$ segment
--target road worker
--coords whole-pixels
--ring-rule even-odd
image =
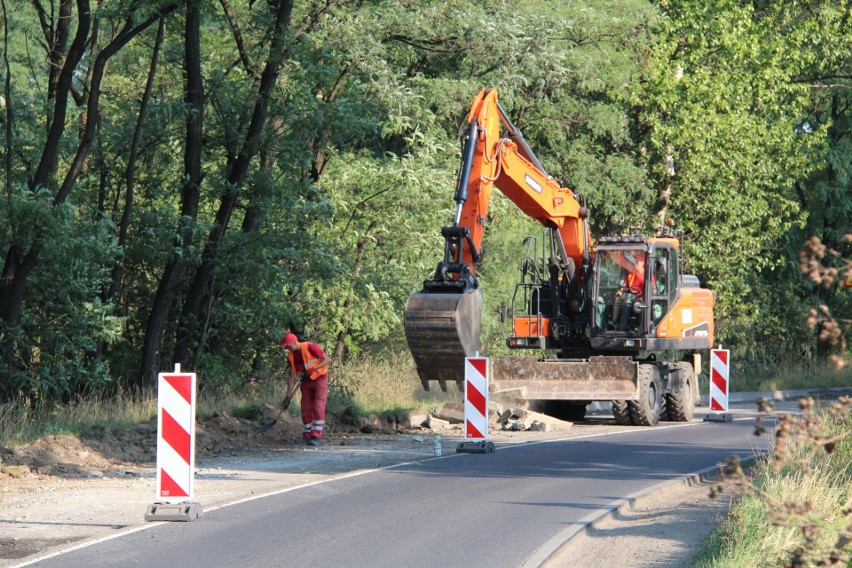
[[[287,392],[292,392],[296,381],[300,379],[301,407],[301,416],[303,424],[303,441],[310,446],[319,446],[325,425],[325,409],[328,393],[328,381],[327,366],[330,362],[330,358],[317,344],[310,342],[300,342],[294,333],[286,333],[279,347],[286,349],[291,371],[288,380],[288,387]]]
[[[637,299],[641,299],[643,293],[645,276],[645,262],[644,255],[639,255],[638,258],[629,252],[625,252],[624,257],[624,261],[628,272],[622,285],[615,295],[615,304],[613,310],[613,319],[615,322],[618,330],[627,330],[630,316],[633,306]]]

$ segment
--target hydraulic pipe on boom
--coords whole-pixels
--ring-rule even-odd
[[[468,188],[470,176],[470,170],[476,145],[478,126],[475,122],[471,122],[467,135],[464,142],[463,159],[459,177],[457,181],[457,186],[454,199],[457,204],[456,212],[454,218],[454,226],[458,227],[461,219],[462,209],[468,198]]]

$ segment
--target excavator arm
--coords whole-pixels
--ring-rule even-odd
[[[455,225],[469,230],[473,248],[463,250],[461,261],[471,266],[473,274],[478,260],[474,254],[481,245],[491,193],[495,186],[525,213],[545,226],[557,229],[561,237],[565,252],[578,268],[587,260],[590,239],[588,227],[585,221],[588,213],[571,190],[563,187],[548,174],[526,142],[520,130],[514,126],[499,104],[497,90],[482,90],[474,100],[467,118],[468,129],[465,138],[465,147],[455,198],[457,205]],[[507,135],[503,138],[501,126],[506,129]]]
[[[437,381],[445,391],[447,381],[454,381],[463,389],[464,358],[479,352],[479,323],[482,300],[476,273],[481,257],[481,247],[492,190],[495,186],[526,214],[554,232],[559,257],[552,260],[559,278],[571,281],[575,290],[580,290],[590,264],[590,235],[586,219],[589,213],[570,189],[564,188],[548,174],[527,144],[520,130],[514,126],[499,104],[497,90],[483,90],[474,99],[467,117],[467,125],[463,139],[462,160],[454,196],[456,207],[452,225],[441,229],[445,240],[444,257],[431,280],[424,281],[424,289],[410,297],[405,310],[406,337],[424,387],[428,391],[430,381]]]

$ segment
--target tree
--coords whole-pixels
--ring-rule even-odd
[[[141,7],[142,18],[136,10],[104,12],[103,18],[93,16],[88,0],[62,0],[57,11],[37,1],[33,4],[47,58],[52,64],[46,67],[47,87],[43,102],[48,109],[46,132],[37,136],[34,142],[22,137],[15,138],[15,114],[7,111],[5,156],[7,191],[5,217],[9,224],[3,246],[5,250],[0,285],[0,332],[4,337],[4,360],[11,365],[0,376],[0,398],[9,399],[16,387],[14,380],[27,366],[26,360],[37,356],[38,350],[21,338],[19,326],[24,306],[24,296],[34,270],[56,234],[51,225],[58,227],[69,218],[63,209],[86,164],[99,129],[102,88],[108,61],[151,25],[175,8],[175,4],[161,3]],[[69,133],[71,104],[85,107],[77,133]],[[18,70],[9,63],[10,54],[6,52],[6,81],[11,94],[11,83]],[[102,28],[111,32],[110,40],[101,48],[98,43],[98,35]],[[16,64],[27,63],[32,67],[30,56],[16,52],[12,55]],[[21,94],[22,107],[33,102],[31,90]],[[29,33],[31,20],[26,20],[23,33]],[[48,223],[32,223],[38,216]]]
[[[289,27],[293,0],[279,0],[275,8],[274,22],[270,34],[271,38],[267,60],[259,81],[254,106],[242,145],[233,154],[233,159],[229,159],[227,177],[214,224],[205,244],[201,264],[195,271],[195,275],[185,297],[173,359],[177,362],[186,361],[190,344],[199,340],[196,336],[206,299],[209,295],[212,275],[217,263],[217,256],[220,245],[238,201],[239,194],[248,174],[250,165],[262,148],[262,138],[265,132],[273,90],[283,64],[287,49],[285,37]]]
[[[145,333],[141,357],[140,378],[143,385],[154,384],[158,369],[158,352],[169,313],[177,297],[178,289],[194,234],[202,181],[202,169],[204,109],[203,79],[201,71],[200,23],[201,17],[201,1],[189,0],[185,6],[184,63],[186,78],[185,100],[188,110],[186,117],[186,135],[184,149],[184,179],[181,192],[181,216],[175,236],[175,246],[161,278],[152,306]]]
[[[673,216],[686,234],[688,260],[692,270],[717,293],[717,328],[721,340],[759,351],[765,336],[786,337],[789,317],[775,318],[780,296],[789,292],[789,283],[770,290],[765,276],[784,266],[783,244],[788,233],[806,222],[806,213],[796,190],[825,162],[827,122],[807,121],[807,110],[812,103],[813,85],[805,79],[807,72],[824,54],[830,38],[838,39],[842,23],[835,2],[820,2],[792,10],[765,3],[744,4],[720,0],[712,2],[672,1],[660,2],[662,17],[655,33],[658,40],[648,55],[641,81],[635,84],[636,130],[657,195],[656,209],[661,216]],[[835,31],[814,40],[813,30],[829,22]],[[790,352],[790,344],[785,344],[776,353]]]

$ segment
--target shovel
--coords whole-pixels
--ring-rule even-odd
[[[256,431],[257,435],[266,432],[272,428],[288,409],[295,392],[301,381],[294,383],[293,389],[286,395],[282,403],[282,408],[276,418],[271,421],[260,426]]]

